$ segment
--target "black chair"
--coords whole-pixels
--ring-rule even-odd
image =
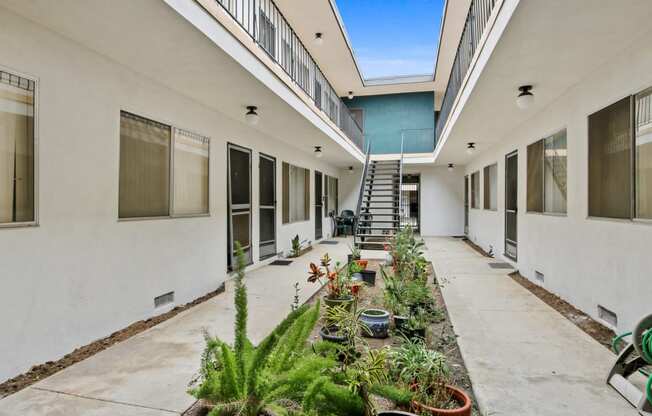
[[[337,235],[342,235],[347,236],[347,229],[352,236],[355,225],[356,218],[355,213],[351,210],[343,210],[339,216],[335,218],[336,227]]]

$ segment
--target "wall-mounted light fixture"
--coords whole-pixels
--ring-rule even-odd
[[[314,150],[315,157],[320,158],[324,155],[323,154],[321,146],[316,146],[315,145]]]
[[[353,91],[349,91],[348,94],[348,99],[351,100],[354,98],[354,94]]]
[[[520,92],[516,99],[516,104],[520,109],[524,110],[530,107],[534,102],[534,96],[531,91],[533,87],[530,85],[525,85],[518,88]]]
[[[245,115],[245,119],[247,123],[253,126],[258,124],[259,120],[259,116],[257,112],[257,107],[255,106],[246,106],[247,110],[248,110]]]
[[[349,174],[353,174],[354,173],[354,169],[353,166],[349,166],[348,170]]]
[[[316,34],[315,32],[314,43],[316,46],[320,46],[323,44],[324,38],[323,40],[323,35],[321,32],[317,32]]]
[[[466,153],[470,155],[475,151],[475,144],[474,142],[470,142],[467,144]]]
[[[454,165],[453,163],[449,163],[447,168],[449,172],[452,172],[453,171],[455,166]]]

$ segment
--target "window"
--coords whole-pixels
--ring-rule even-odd
[[[361,131],[364,132],[364,111],[365,110],[361,109],[350,108],[349,110],[352,117],[357,124]]]
[[[636,107],[635,120],[635,163],[636,209],[636,218],[652,219],[652,89],[649,89],[636,96],[635,103]]]
[[[209,138],[181,129],[174,129],[174,164],[173,168],[174,178],[174,197],[173,212],[177,215],[196,215],[209,213]]]
[[[493,164],[484,168],[483,176],[484,180],[484,210],[497,210],[497,164]]]
[[[565,214],[567,210],[567,150],[566,129],[540,140],[528,146],[527,151],[527,211],[532,212],[540,212]]]
[[[477,171],[471,175],[471,208],[479,208],[480,191],[479,186],[479,177],[480,173]]]
[[[338,178],[333,177],[326,175],[326,181],[325,198],[326,202],[325,217],[329,216],[330,211],[334,213],[334,217],[338,215]]]
[[[14,224],[35,222],[35,164],[34,160],[35,148],[34,131],[35,81],[5,72],[0,70],[0,224]]]
[[[589,216],[617,218],[631,218],[631,179],[632,175],[631,156],[632,137],[631,132],[631,97],[627,97],[593,114],[588,117],[589,155]]]
[[[283,224],[301,221],[305,221],[309,219],[310,189],[310,179],[309,170],[283,162],[282,167],[283,210]]]
[[[119,218],[158,217],[209,214],[209,139],[205,137],[123,111],[121,115],[120,134],[119,213]]]

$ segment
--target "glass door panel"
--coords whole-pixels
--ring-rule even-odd
[[[230,270],[235,262],[235,242],[238,241],[242,247],[245,255],[245,260],[249,265],[252,261],[251,224],[251,151],[246,149],[229,143],[228,148],[228,217],[229,221],[228,234],[228,263]]]
[[[276,255],[276,162],[275,158],[261,154],[259,162],[259,223],[260,240],[259,242],[260,260]]]

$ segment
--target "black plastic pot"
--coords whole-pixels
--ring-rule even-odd
[[[322,338],[322,340],[331,342],[342,345],[346,345],[346,337],[337,334],[337,328],[333,327],[322,327],[320,330],[320,335]]]
[[[376,275],[376,271],[374,270],[364,270],[360,272],[362,275],[362,280],[366,283],[372,286],[375,286]]]
[[[408,317],[405,316],[395,315],[393,317],[395,329],[400,332],[404,332],[408,321]]]
[[[408,329],[406,328],[401,331],[408,339],[415,341],[416,340],[425,340],[426,334],[426,330],[425,328],[417,329]]]
[[[354,261],[355,260],[359,260],[360,258],[360,256],[355,256],[355,258],[352,254],[348,254],[347,257],[347,263],[350,263]]]

